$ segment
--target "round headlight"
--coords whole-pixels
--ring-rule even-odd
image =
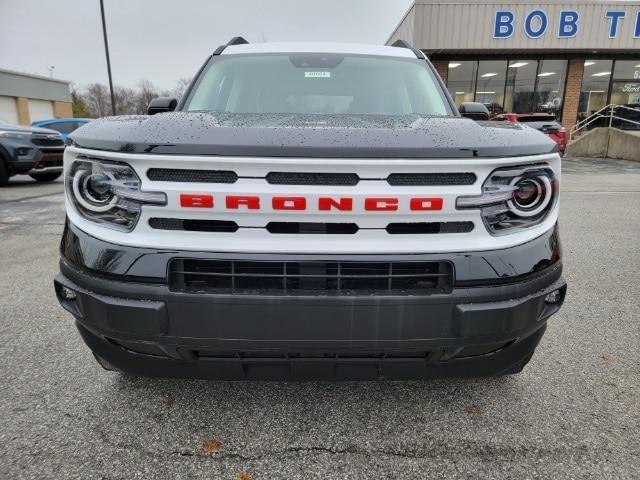
[[[95,202],[105,202],[113,195],[111,187],[111,181],[114,179],[103,173],[96,174],[92,174],[85,179],[85,186],[87,195]]]
[[[553,195],[551,183],[548,177],[544,175],[536,176],[519,177],[512,179],[511,184],[514,188],[512,199],[507,202],[511,211],[517,215],[523,217],[530,217],[535,216],[542,212],[548,205]]]
[[[98,173],[93,173],[87,169],[78,169],[73,177],[72,187],[75,198],[83,207],[91,211],[98,212],[105,212],[112,208],[117,201],[117,197],[113,193],[112,186],[113,177],[104,172]]]
[[[67,197],[73,204],[78,214],[90,221],[115,229],[128,232],[134,228],[141,214],[143,205],[167,205],[166,193],[141,191],[141,182],[134,169],[129,165],[124,163],[106,160],[89,158],[77,158],[69,165],[65,174],[65,186]]]

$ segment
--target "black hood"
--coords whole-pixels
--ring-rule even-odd
[[[367,115],[231,114],[221,114],[194,112],[172,112],[148,116],[131,116],[109,117],[93,121],[78,129],[69,136],[76,145],[85,148],[122,152],[188,155],[253,156],[350,158],[451,158],[519,156],[556,152],[556,144],[545,135],[531,128],[508,122],[478,122],[460,117],[425,117],[417,115],[393,116]]]

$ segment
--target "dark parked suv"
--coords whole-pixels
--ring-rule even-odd
[[[80,334],[104,368],[142,375],[236,379],[385,379],[499,375],[519,372],[531,358],[551,316],[561,308],[565,295],[557,220],[561,161],[556,143],[539,131],[511,122],[474,121],[461,115],[425,55],[402,44],[393,47],[334,44],[248,44],[238,37],[209,57],[180,102],[166,97],[151,102],[148,115],[99,119],[72,133],[64,162],[68,217],[61,244],[60,274],[55,278],[55,290],[62,306],[74,315]]]
[[[19,174],[28,174],[37,181],[47,182],[55,180],[62,175],[62,168],[64,143],[59,132],[43,128],[18,126],[4,123],[0,123],[0,186],[6,185],[11,176]]]

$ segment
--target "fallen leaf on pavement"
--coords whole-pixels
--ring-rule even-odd
[[[213,439],[206,442],[202,445],[202,450],[206,453],[212,454],[215,453],[219,452],[222,446],[222,444],[216,440],[213,440]]]
[[[482,408],[476,405],[466,405],[465,404],[464,409],[467,413],[475,415],[481,415],[483,412]]]
[[[604,353],[601,357],[603,361],[607,362],[608,363],[612,363],[614,359],[612,356],[605,354]]]

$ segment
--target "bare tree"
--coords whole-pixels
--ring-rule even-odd
[[[116,86],[114,90],[114,96],[116,111],[119,115],[145,114],[152,99],[161,96],[181,98],[190,82],[189,78],[179,78],[175,88],[171,90],[159,90],[150,80],[143,80],[134,88]],[[82,92],[74,91],[74,105],[83,107],[86,114],[82,116],[97,117],[107,116],[111,114],[111,104],[109,92],[106,86],[98,83],[89,84]]]
[[[100,117],[109,115],[111,112],[111,107],[110,96],[107,87],[98,83],[93,83],[88,85],[84,94],[83,99],[85,103],[88,114],[92,117]]]
[[[73,117],[78,118],[82,118],[89,117],[90,114],[87,108],[86,104],[85,99],[80,91],[72,83],[71,88],[72,107]]]
[[[136,102],[136,113],[146,113],[147,108],[152,99],[158,97],[158,91],[151,81],[147,80],[142,80],[138,85],[138,92]]]
[[[186,89],[191,81],[191,79],[184,77],[179,79],[176,86],[171,92],[171,96],[175,97],[175,98],[179,99],[183,96]]]
[[[137,110],[137,93],[134,89],[125,87],[116,86],[114,89],[114,97],[116,105],[116,112],[120,115],[127,115],[139,113],[144,113]]]

